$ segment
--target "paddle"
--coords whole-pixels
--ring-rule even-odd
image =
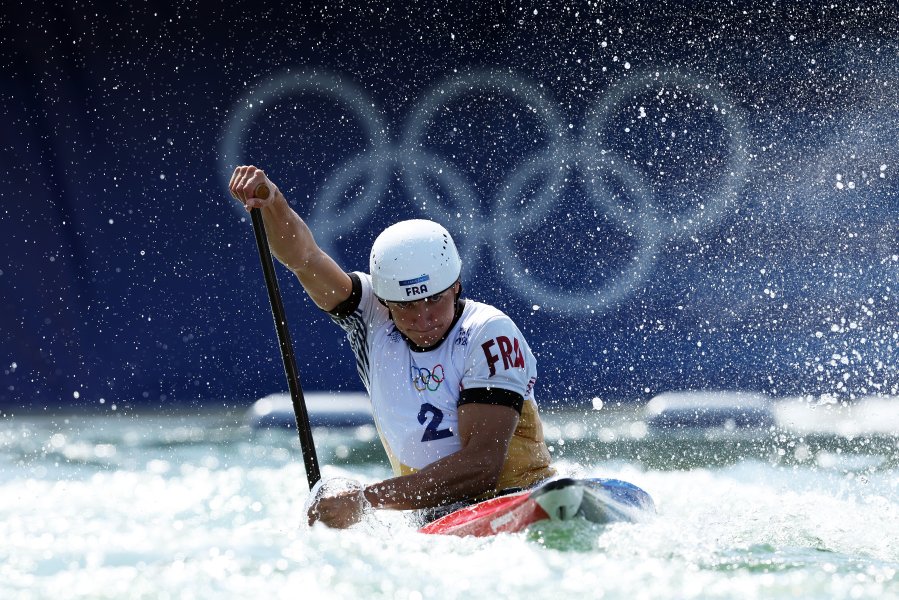
[[[310,489],[321,479],[320,471],[307,410],[299,378],[295,355],[288,328],[272,258],[267,239],[261,209],[251,209],[251,216],[259,255],[265,279],[280,346],[281,353],[292,401],[308,484]],[[270,192],[267,184],[260,184],[254,192],[254,197],[266,199]]]

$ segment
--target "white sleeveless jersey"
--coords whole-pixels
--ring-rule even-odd
[[[507,390],[524,398],[518,427],[512,439],[498,489],[527,486],[553,474],[533,393],[537,375],[535,359],[522,333],[508,316],[489,305],[466,299],[462,314],[436,349],[415,352],[396,328],[387,310],[372,293],[370,274],[356,273],[361,282],[361,296],[354,312],[345,318],[331,316],[346,332],[356,357],[359,374],[370,395],[375,423],[395,474],[402,475],[416,471],[462,448],[458,433],[458,406],[461,391],[479,388]]]

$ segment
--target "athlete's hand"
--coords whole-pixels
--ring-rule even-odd
[[[345,529],[359,522],[364,514],[366,502],[362,490],[349,490],[330,496],[321,496],[309,509],[307,514],[309,526],[319,521],[332,528]]]
[[[270,180],[262,170],[254,166],[238,166],[232,175],[229,185],[229,190],[232,196],[243,204],[248,211],[254,208],[263,208],[272,204],[279,193],[277,186]]]

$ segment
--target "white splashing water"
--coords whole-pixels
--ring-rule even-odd
[[[899,472],[893,468],[856,473],[837,469],[777,467],[753,460],[722,468],[681,471],[646,471],[628,463],[562,464],[560,468],[588,476],[618,477],[639,484],[655,497],[659,514],[648,522],[600,527],[584,523],[549,525],[521,534],[482,539],[427,536],[417,533],[399,513],[384,513],[348,532],[304,527],[301,511],[307,493],[304,473],[290,433],[258,436],[203,420],[84,419],[78,427],[22,421],[7,422],[0,433],[0,597],[183,598],[498,598],[503,597],[704,598],[883,597],[899,595]],[[324,475],[372,479],[386,475],[386,466],[366,463],[343,467],[325,466]],[[350,443],[352,435],[329,435],[327,444]]]

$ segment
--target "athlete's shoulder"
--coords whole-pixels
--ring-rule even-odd
[[[352,273],[359,277],[361,281],[364,288],[368,290],[372,290],[372,279],[371,274],[360,271],[355,271]]]
[[[512,318],[501,310],[491,304],[486,304],[477,300],[465,299],[465,309],[460,320],[470,328],[491,327],[504,326],[517,328]]]
[[[460,322],[461,328],[465,330],[470,337],[476,340],[481,340],[505,334],[523,338],[520,330],[511,317],[495,306],[477,301],[466,299],[466,305]]]
[[[383,324],[389,320],[389,314],[386,308],[374,296],[370,274],[358,271],[349,273],[353,286],[351,297],[330,312],[331,318],[343,328],[355,330],[361,327],[372,328]]]
[[[526,398],[530,396],[530,390],[536,375],[536,360],[522,332],[509,316],[496,307],[482,303],[476,303],[472,308],[472,317],[467,330],[468,351],[466,355],[466,369],[463,384],[465,389],[486,388],[500,388],[515,392]]]
[[[511,318],[500,309],[492,305],[470,299],[465,299],[465,309],[461,318],[471,323],[485,323],[495,319],[508,319],[511,323]]]

